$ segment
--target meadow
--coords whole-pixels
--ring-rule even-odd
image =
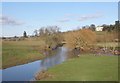
[[[3,69],[6,68],[18,65],[23,64],[37,60],[39,60],[45,58],[43,55],[43,49],[45,48],[45,44],[46,45],[44,40],[39,38],[40,37],[35,37],[31,38],[26,38],[25,40],[15,41],[11,40],[13,41],[7,40],[8,41],[3,40],[2,43],[2,67]],[[118,47],[118,42],[99,42],[95,43],[95,46],[103,47],[107,46],[105,47]],[[69,35],[65,36],[65,39],[69,41],[66,42],[72,41],[70,40],[74,41],[67,36]],[[102,35],[100,36],[104,35],[104,32],[94,32],[98,35],[99,35],[99,33]],[[70,45],[68,42],[67,44],[63,45],[67,47],[72,46],[70,42]],[[49,40],[48,40],[49,42],[51,41]],[[77,42],[79,42],[78,40]],[[71,38],[71,35],[70,36]]]
[[[3,40],[2,43],[2,69],[24,64],[38,60],[46,58],[47,57],[43,56],[43,53],[46,48],[52,50],[53,50],[54,46],[53,48],[52,45],[56,44],[56,46],[60,44],[59,40],[60,41],[63,42],[63,38],[64,40],[65,38],[64,42],[68,42],[63,46],[68,47],[68,49],[72,49],[77,48],[82,46],[86,48],[90,46],[88,45],[92,45],[96,47],[119,47],[118,44],[120,42],[116,42],[114,41],[115,37],[106,40],[111,40],[106,42],[104,34],[104,32],[95,32],[95,33],[89,30],[81,30],[80,32],[78,31],[67,32],[62,34],[60,33],[53,35],[49,35],[42,39],[43,38],[37,37],[31,38],[27,38],[24,40],[6,40],[8,41]],[[46,70],[45,73],[38,73],[36,76],[37,79],[35,80],[46,81],[118,81],[118,56],[99,55],[95,56],[94,54],[88,54],[90,53],[86,54],[81,54],[80,53],[79,58],[72,58],[62,63],[51,67]],[[106,38],[110,38],[111,35],[106,35]],[[98,41],[95,40],[98,39]],[[80,33],[81,31],[81,35]],[[71,34],[72,32],[72,36]]]
[[[62,63],[63,64],[59,64],[47,69],[46,73],[52,76],[52,77],[45,79],[39,80],[42,81],[118,81],[118,56],[106,56],[108,55],[95,56],[92,54],[83,54],[78,58],[73,58],[67,61]],[[40,79],[40,77],[42,75],[38,75]]]
[[[3,69],[6,68],[18,65],[23,64],[34,61],[39,60],[45,58],[43,55],[44,42],[42,41],[3,41],[2,44],[2,67]]]

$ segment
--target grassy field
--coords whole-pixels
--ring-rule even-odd
[[[42,54],[43,54],[43,50],[44,42],[42,41],[3,41],[2,44],[2,68],[6,68],[18,65],[23,64],[37,60],[43,59],[44,58]]]
[[[120,42],[108,42],[104,43],[97,43],[97,46],[103,47],[107,46],[105,47],[120,47],[119,44],[120,46]]]
[[[118,56],[109,56],[105,55],[97,56],[93,56],[92,54],[88,54],[86,55],[82,55],[78,58],[74,58],[62,63],[63,64],[56,65],[50,68],[49,67],[47,71],[45,71],[49,74],[54,76],[51,78],[49,78],[41,80],[42,81],[118,81]]]

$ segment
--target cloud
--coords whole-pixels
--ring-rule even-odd
[[[71,21],[67,18],[61,18],[63,19],[58,19],[57,22],[66,22]]]
[[[25,23],[23,22],[19,21],[14,18],[9,17],[7,16],[1,15],[0,18],[0,25],[21,25]]]
[[[77,20],[80,21],[87,20],[91,19],[98,18],[103,16],[103,14],[95,14],[91,15],[88,15],[82,16]]]

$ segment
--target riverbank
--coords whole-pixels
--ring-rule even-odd
[[[52,77],[40,80],[41,81],[118,81],[118,56],[106,56],[108,55],[95,56],[91,54],[81,54],[79,58],[75,58],[69,59],[70,60],[64,62],[61,64],[59,64],[47,69],[45,74],[47,73],[48,76],[52,76]]]
[[[3,42],[2,43],[2,69],[3,69],[19,65],[24,64],[38,60],[40,60],[46,57],[43,56],[43,54],[44,42],[42,41],[5,41]]]
[[[95,54],[99,53],[97,54],[101,53],[105,54],[108,55],[106,54],[116,55],[120,55],[120,53],[119,48],[120,50],[119,42],[109,42],[107,43],[99,43],[92,45],[95,47],[87,48],[80,49],[82,48],[75,48],[77,49],[84,53],[86,52],[89,53],[97,53]],[[66,47],[71,50],[76,49],[72,47],[68,44],[65,44],[64,47]]]

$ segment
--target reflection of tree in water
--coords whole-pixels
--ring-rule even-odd
[[[45,54],[43,55],[47,56],[47,58],[42,60],[41,64],[40,64],[42,69],[44,70],[47,69],[47,68],[60,63],[64,60],[65,60],[65,56],[63,55],[66,55],[66,51],[63,49],[61,48],[63,47],[60,47],[54,50],[45,52]]]
[[[68,58],[74,58],[79,56],[77,55],[79,55],[81,51],[80,50],[75,48],[76,49],[74,49],[71,51],[69,51],[68,56]]]
[[[75,54],[76,56],[80,54],[80,50],[76,48],[72,50],[74,56]]]

